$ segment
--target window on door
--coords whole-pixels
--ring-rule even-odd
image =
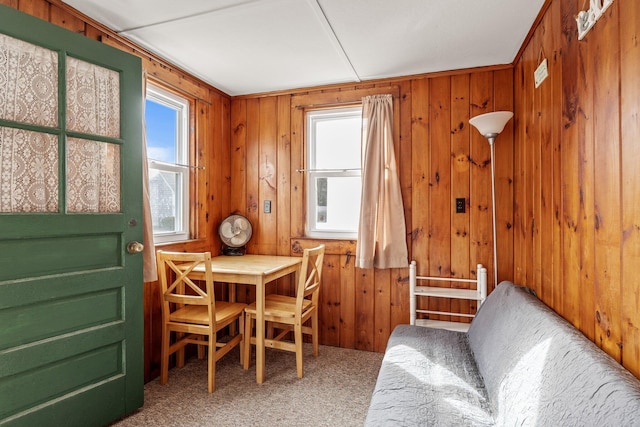
[[[149,167],[149,188],[154,237],[157,243],[181,241],[189,239],[189,141],[188,134],[189,100],[154,85],[148,85],[145,108],[147,152]]]
[[[310,111],[306,113],[307,161],[306,187],[307,203],[306,234],[310,237],[324,238],[353,239],[357,238],[361,192],[361,140],[362,110],[360,106],[347,108],[336,108]]]

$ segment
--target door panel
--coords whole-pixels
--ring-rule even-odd
[[[38,425],[97,426],[106,424],[140,407],[143,400],[142,255],[126,253],[127,241],[142,241],[141,193],[142,95],[140,59],[131,55],[0,5],[0,49],[0,425]],[[27,64],[21,72],[3,58]]]

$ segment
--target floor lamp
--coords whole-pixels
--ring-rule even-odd
[[[497,286],[497,276],[498,278],[497,266],[496,212],[495,187],[494,143],[496,138],[503,130],[506,124],[514,114],[508,111],[497,111],[476,116],[470,119],[469,123],[475,127],[488,141],[491,149],[491,177],[492,199],[493,255],[494,286]]]

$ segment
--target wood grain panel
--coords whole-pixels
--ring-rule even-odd
[[[514,262],[516,280],[537,290],[542,299],[638,377],[639,373],[639,333],[640,321],[637,277],[640,270],[637,208],[639,188],[638,151],[640,89],[638,39],[640,8],[636,2],[615,2],[581,42],[577,40],[574,16],[585,7],[581,0],[560,1],[554,0],[544,14],[516,64],[515,99],[517,145],[514,163],[516,170],[514,214],[515,221]],[[530,61],[542,53],[549,59],[549,78],[537,89],[530,85]],[[539,210],[530,211],[527,205],[531,187],[528,182],[536,180],[538,165],[551,164],[551,177],[540,174],[539,195],[535,191],[531,202],[540,204]],[[523,240],[530,220],[541,227],[530,243]],[[540,247],[540,257],[516,254],[524,247]],[[529,153],[539,153],[539,161],[529,161]],[[532,269],[542,273],[532,276],[526,273]],[[534,146],[532,152],[523,146]]]
[[[85,22],[74,16],[70,14],[66,11],[54,5],[50,5],[50,22],[74,32],[82,34],[85,34]]]
[[[429,154],[429,127],[428,123],[429,115],[428,107],[429,93],[429,81],[425,79],[412,80],[412,113],[411,117],[412,161],[411,169],[412,173],[412,208],[411,241],[412,255],[413,259],[420,260],[417,273],[421,275],[428,275],[429,268],[428,237],[428,229],[430,209],[429,202],[429,178],[430,174],[428,158]]]
[[[449,277],[451,273],[451,214],[451,173],[450,166],[451,144],[450,137],[451,105],[451,84],[450,77],[439,77],[430,80],[429,95],[429,150],[428,157],[430,161],[428,180],[429,192],[429,209],[433,214],[428,216],[428,228],[429,276]],[[446,312],[451,310],[451,303],[449,299],[441,298],[432,298],[429,302],[429,310]],[[432,285],[437,286],[451,287],[451,282],[440,282]],[[429,316],[433,319],[450,320],[450,316]]]
[[[355,319],[355,348],[359,350],[375,351],[375,291],[375,269],[356,269],[355,273],[355,310],[356,314]]]
[[[563,80],[563,102],[562,109],[563,125],[562,171],[563,189],[562,193],[564,240],[562,264],[564,265],[563,274],[564,295],[562,308],[559,312],[579,329],[580,297],[580,275],[575,273],[580,271],[580,233],[581,233],[579,216],[580,196],[578,174],[580,160],[578,142],[578,131],[577,122],[579,113],[579,104],[578,81],[575,77]],[[578,42],[574,32],[575,27],[573,18],[578,12],[578,7],[575,2],[561,2],[562,14],[563,49],[562,76],[575,76],[579,67]]]
[[[319,305],[320,333],[321,342],[325,345],[340,346],[340,287],[332,285],[340,282],[340,255],[325,255],[323,266],[321,292]]]
[[[510,280],[513,276],[513,213],[514,194],[513,181],[514,171],[513,167],[514,147],[514,119],[510,119],[500,136],[500,145],[496,147],[495,179],[496,183],[496,204],[497,250],[499,262],[498,269],[498,283],[504,280]],[[493,90],[494,106],[495,111],[514,111],[513,86],[513,70],[501,70],[494,72]]]
[[[258,166],[256,165],[259,174],[258,179],[259,186],[258,190],[257,207],[258,222],[256,228],[257,236],[260,247],[258,253],[273,255],[277,253],[277,246],[278,242],[277,233],[277,173],[277,97],[259,99],[260,110]],[[265,213],[263,207],[266,200],[271,202],[271,213]]]
[[[622,212],[622,239],[621,320],[622,324],[621,335],[623,342],[620,362],[636,376],[640,378],[640,327],[638,317],[640,310],[640,281],[638,281],[638,260],[640,260],[640,217],[637,210],[640,205],[640,174],[637,169],[640,164],[640,145],[637,140],[640,133],[640,80],[638,76],[640,65],[640,2],[621,2],[619,7],[621,48],[621,93],[632,96],[622,96],[621,104]]]
[[[552,284],[551,298],[548,303],[555,311],[560,311],[563,305],[564,292],[563,279],[563,268],[562,257],[563,245],[562,190],[563,186],[562,167],[562,103],[558,101],[562,99],[562,63],[560,47],[562,35],[561,30],[561,8],[559,2],[554,2],[549,10],[552,22],[548,29],[551,33],[551,39],[549,47],[549,55],[551,55],[549,63],[550,83],[552,87],[552,120],[548,122],[551,127],[552,142],[553,176],[552,182],[553,186],[552,190],[553,208],[552,212],[553,220],[553,242],[552,247],[548,249],[552,254]]]
[[[468,122],[470,115],[469,101],[470,79],[469,75],[451,76],[451,115],[450,119],[451,147],[450,167],[451,171],[451,204],[450,208],[451,228],[451,276],[459,278],[471,278],[470,271],[470,206],[469,202],[470,186],[470,126]],[[451,300],[451,310],[463,313],[470,313],[470,305],[468,300]],[[465,201],[465,214],[455,213],[455,200],[462,197]],[[454,282],[457,288],[469,289],[469,284],[462,282]]]
[[[230,200],[230,211],[242,215],[246,215],[246,173],[247,116],[247,105],[246,101],[231,102],[231,170],[234,174],[230,176],[230,185],[231,189]]]
[[[593,265],[595,269],[595,287],[594,291],[595,317],[591,313],[585,318],[595,325],[595,342],[616,360],[620,361],[621,326],[620,322],[621,286],[621,243],[620,239],[622,206],[620,196],[620,130],[619,91],[620,59],[619,55],[609,51],[609,46],[620,46],[618,23],[618,8],[609,8],[599,21],[600,28],[592,34],[593,40],[589,42],[590,58],[593,69],[593,83],[593,126],[594,162],[595,174],[590,182],[585,182],[585,186],[594,186],[594,195],[595,261]],[[590,152],[584,156],[585,160],[584,164],[588,164]],[[619,141],[615,144],[607,144],[602,141]]]
[[[390,316],[391,312],[390,308],[391,302],[391,290],[392,282],[391,277],[392,269],[374,269],[374,288],[375,292],[374,301],[374,311],[375,315],[373,316],[374,324],[374,343],[373,347],[376,352],[384,352],[387,344],[387,340],[391,332],[390,329],[391,321]]]
[[[349,254],[340,256],[340,278],[339,282],[340,290],[340,347],[347,348],[356,348],[356,313],[355,260],[355,256]]]

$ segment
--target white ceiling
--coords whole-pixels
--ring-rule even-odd
[[[63,0],[69,5],[224,92],[230,95],[250,94],[346,82],[358,82],[367,80],[508,63],[513,61],[545,0],[100,0]]]

